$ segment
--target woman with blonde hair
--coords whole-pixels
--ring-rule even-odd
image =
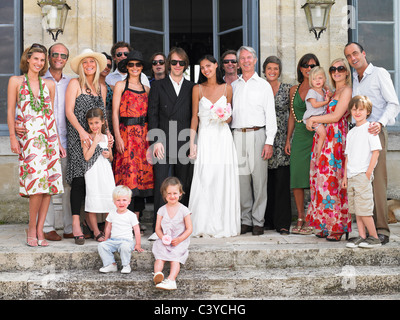
[[[39,44],[33,44],[30,48],[26,49],[21,57],[20,68],[24,75],[10,77],[8,88],[8,107],[7,122],[9,128],[11,151],[19,155],[20,177],[20,185],[19,192],[22,197],[29,197],[29,224],[27,232],[27,245],[32,247],[41,246],[49,246],[44,237],[43,227],[50,202],[50,195],[63,193],[63,188],[60,157],[65,157],[65,151],[60,143],[57,131],[53,107],[55,92],[55,85],[53,81],[41,78],[46,72],[48,65],[46,48]],[[23,133],[16,135],[15,119],[22,123]]]
[[[346,239],[351,229],[351,216],[348,211],[347,194],[346,189],[342,188],[342,183],[345,158],[344,154],[348,127],[347,117],[349,116],[348,105],[352,97],[351,80],[351,74],[349,66],[345,59],[336,59],[331,64],[329,70],[330,78],[335,91],[328,105],[327,110],[325,115],[315,116],[308,119],[306,124],[308,130],[312,130],[316,123],[325,123],[327,135],[319,157],[317,157],[317,149],[318,133],[314,136],[310,167],[310,189],[311,201],[308,210],[306,220],[310,225],[320,230],[315,236],[325,238],[329,241],[340,241],[343,235],[346,234]]]
[[[102,152],[100,146],[97,146],[93,156],[87,162],[84,158],[81,143],[90,146],[92,141],[88,129],[88,125],[86,119],[86,115],[89,110],[95,108],[100,108],[106,115],[105,104],[107,90],[104,84],[100,83],[100,73],[106,68],[107,60],[103,54],[87,49],[71,60],[70,65],[72,70],[80,76],[71,80],[67,88],[66,94],[65,105],[67,119],[68,139],[68,160],[66,181],[71,185],[71,208],[73,219],[73,233],[76,244],[84,244],[85,239],[80,226],[80,212],[82,203],[85,198],[85,184],[84,175],[86,171],[90,169]],[[106,132],[109,137],[109,145],[113,141],[109,131]]]

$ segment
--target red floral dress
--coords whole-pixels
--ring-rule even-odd
[[[320,155],[319,159],[316,159],[316,152],[318,137],[317,133],[314,135],[310,167],[310,188],[311,202],[308,209],[306,220],[314,227],[321,230],[326,234],[351,232],[351,215],[348,210],[347,194],[346,189],[342,189],[341,185],[344,171],[345,157],[345,145],[348,128],[347,118],[348,113],[347,111],[337,123],[330,123],[326,125],[327,136]],[[332,99],[327,109],[327,113],[334,113],[338,101]]]
[[[116,185],[124,185],[130,188],[133,192],[133,196],[147,197],[152,195],[154,186],[153,177],[153,170],[152,166],[147,160],[146,153],[149,148],[149,143],[146,139],[148,128],[148,123],[133,125],[125,125],[121,120],[119,128],[121,137],[124,142],[124,154],[117,153],[116,151],[113,164]],[[146,117],[148,108],[148,96],[144,89],[140,92],[125,88],[121,98],[120,109],[120,117],[136,118],[141,117]]]

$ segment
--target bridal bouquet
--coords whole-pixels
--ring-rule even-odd
[[[215,120],[221,120],[219,121],[224,122],[232,115],[232,111],[231,104],[229,103],[227,103],[225,107],[217,107],[213,105],[212,105],[210,109],[211,113],[211,118]]]

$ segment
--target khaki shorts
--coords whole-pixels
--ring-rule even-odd
[[[374,205],[372,185],[373,176],[371,176],[371,180],[368,179],[365,173],[361,173],[348,179],[348,185],[347,189],[348,199],[349,212],[354,213],[358,216],[373,216],[373,211]]]

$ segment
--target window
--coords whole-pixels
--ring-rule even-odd
[[[22,28],[19,28],[21,19],[20,14],[22,5],[22,1],[18,0],[11,1],[1,1],[0,4],[0,56],[2,57],[0,60],[0,135],[8,135],[7,116],[7,90],[9,77],[16,74],[20,74],[19,68],[19,64],[21,52],[21,33]]]
[[[225,51],[229,49],[237,50],[241,45],[252,45],[258,53],[258,1],[249,0],[126,0],[117,1],[117,20],[124,23],[117,23],[117,41],[125,41],[130,43],[132,47],[141,51],[147,60],[154,52],[161,51],[167,55],[170,49],[175,46],[180,46],[188,53],[191,66],[189,70],[190,77],[193,81],[198,72],[196,65],[199,58],[205,54],[213,54],[217,59]]]
[[[400,52],[399,43],[399,37],[400,5],[398,0],[382,0],[378,1],[374,0],[354,0],[350,2],[353,7],[356,20],[355,29],[351,31],[350,36],[352,40],[360,43],[365,49],[367,53],[367,60],[377,66],[385,68],[391,75],[398,96],[400,92],[400,63],[399,56]],[[398,116],[396,123],[396,127],[400,128],[400,116]]]

